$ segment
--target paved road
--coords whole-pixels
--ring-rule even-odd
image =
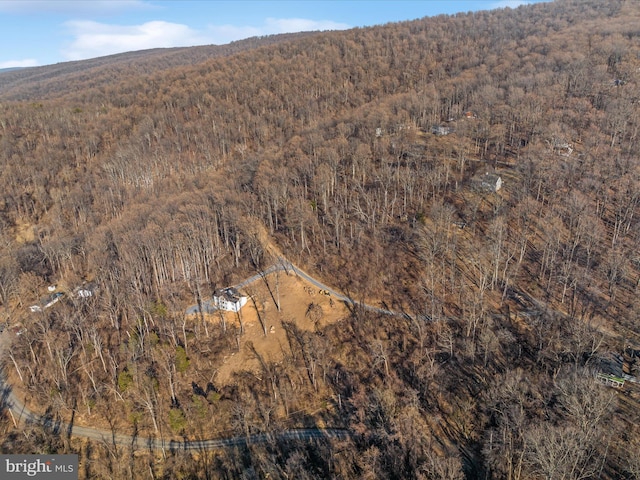
[[[233,287],[239,290],[264,277],[278,271],[292,271],[297,275],[321,290],[327,291],[334,298],[350,306],[359,306],[367,310],[386,315],[402,316],[408,318],[408,314],[378,307],[359,302],[333,289],[305,272],[284,258],[280,258],[277,263],[239,283]],[[202,302],[205,313],[211,313],[217,309],[210,301],[206,301]],[[187,308],[186,313],[187,315],[198,313],[199,309],[198,305],[194,305]]]
[[[7,408],[15,422],[20,425],[32,423],[46,426],[53,432],[72,437],[82,437],[117,445],[134,446],[140,449],[167,450],[173,451],[184,450],[212,450],[267,442],[275,440],[293,440],[310,441],[318,439],[346,439],[352,436],[350,431],[342,429],[294,429],[276,433],[267,433],[202,440],[183,440],[136,436],[114,433],[109,430],[61,422],[50,416],[37,414],[29,410],[13,391],[11,387],[7,382],[4,372],[0,372],[0,411]],[[0,347],[6,347],[10,345],[12,332],[8,329],[0,334]]]
[[[277,271],[285,270],[285,265],[281,264],[274,264],[263,271],[258,273],[236,285],[231,288],[239,290],[256,281],[268,275]],[[207,300],[202,302],[204,313],[214,313],[218,308],[213,304],[212,300]],[[199,305],[192,305],[186,309],[185,314],[190,315],[195,314],[199,312]]]
[[[306,441],[325,438],[348,438],[353,435],[345,429],[296,429],[273,434],[268,433],[204,440],[186,440],[164,439],[117,434],[107,430],[58,422],[51,418],[31,412],[15,394],[0,371],[0,404],[10,410],[16,422],[21,424],[30,423],[45,424],[54,431],[71,436],[81,437],[123,445],[127,445],[150,449],[189,450],[215,449],[267,442],[275,439],[298,440]],[[408,314],[378,307],[356,301],[326,285],[308,274],[284,258],[280,258],[277,263],[234,286],[239,290],[277,271],[291,271],[319,289],[326,291],[334,298],[350,306],[356,306],[385,315],[397,315],[410,318]],[[9,328],[0,334],[0,354],[10,345],[12,332]],[[209,313],[217,310],[210,300],[202,303],[205,312]],[[200,310],[197,304],[186,309],[186,314],[195,314]]]
[[[287,266],[299,276],[320,289],[327,291],[334,297],[348,305],[355,306],[356,305],[368,310],[387,315],[399,315],[406,316],[406,314],[370,305],[356,301],[345,295],[336,291],[330,287],[322,283],[299,268],[289,262]]]

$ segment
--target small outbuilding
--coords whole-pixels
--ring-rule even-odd
[[[236,288],[229,287],[224,289],[216,291],[213,297],[213,305],[219,309],[228,311],[237,312],[247,303],[247,297],[241,295]]]

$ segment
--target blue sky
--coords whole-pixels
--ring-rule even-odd
[[[542,0],[319,0],[258,1],[186,0],[177,1],[161,0],[0,0],[0,68],[36,66],[97,57],[121,52],[153,48],[227,43],[252,36],[311,30],[333,30],[375,25],[436,15],[508,7],[514,8],[522,4],[538,2]]]

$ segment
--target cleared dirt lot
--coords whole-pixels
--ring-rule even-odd
[[[282,321],[293,322],[301,329],[310,331],[338,321],[348,315],[348,309],[341,301],[321,293],[318,288],[311,285],[293,273],[278,272],[270,274],[262,280],[257,281],[241,290],[241,294],[253,297],[254,301],[250,298],[238,314],[231,312],[215,312],[204,317],[215,326],[220,324],[222,314],[227,325],[243,323],[244,332],[239,339],[239,349],[225,355],[223,364],[216,374],[216,384],[225,385],[232,383],[232,373],[243,370],[258,372],[260,366],[259,361],[246,345],[251,342],[256,351],[267,361],[279,362],[283,356],[283,352],[289,349],[287,337],[282,325]],[[280,306],[280,312],[276,306],[276,301]]]

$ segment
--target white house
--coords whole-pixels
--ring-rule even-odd
[[[439,125],[434,125],[431,130],[433,134],[434,134],[438,136],[443,136],[448,135],[451,133],[453,133],[453,129],[450,127],[443,126]]]
[[[79,286],[74,289],[74,293],[76,297],[84,299],[92,297],[96,294],[96,287],[94,283],[84,284],[83,282],[83,286]]]
[[[487,191],[496,192],[501,189],[503,183],[502,179],[499,175],[492,173],[484,173],[486,174],[476,176],[473,180],[474,184],[482,190]]]
[[[229,287],[215,292],[213,296],[213,302],[214,306],[222,310],[237,312],[247,303],[247,296],[241,296],[235,288]]]

